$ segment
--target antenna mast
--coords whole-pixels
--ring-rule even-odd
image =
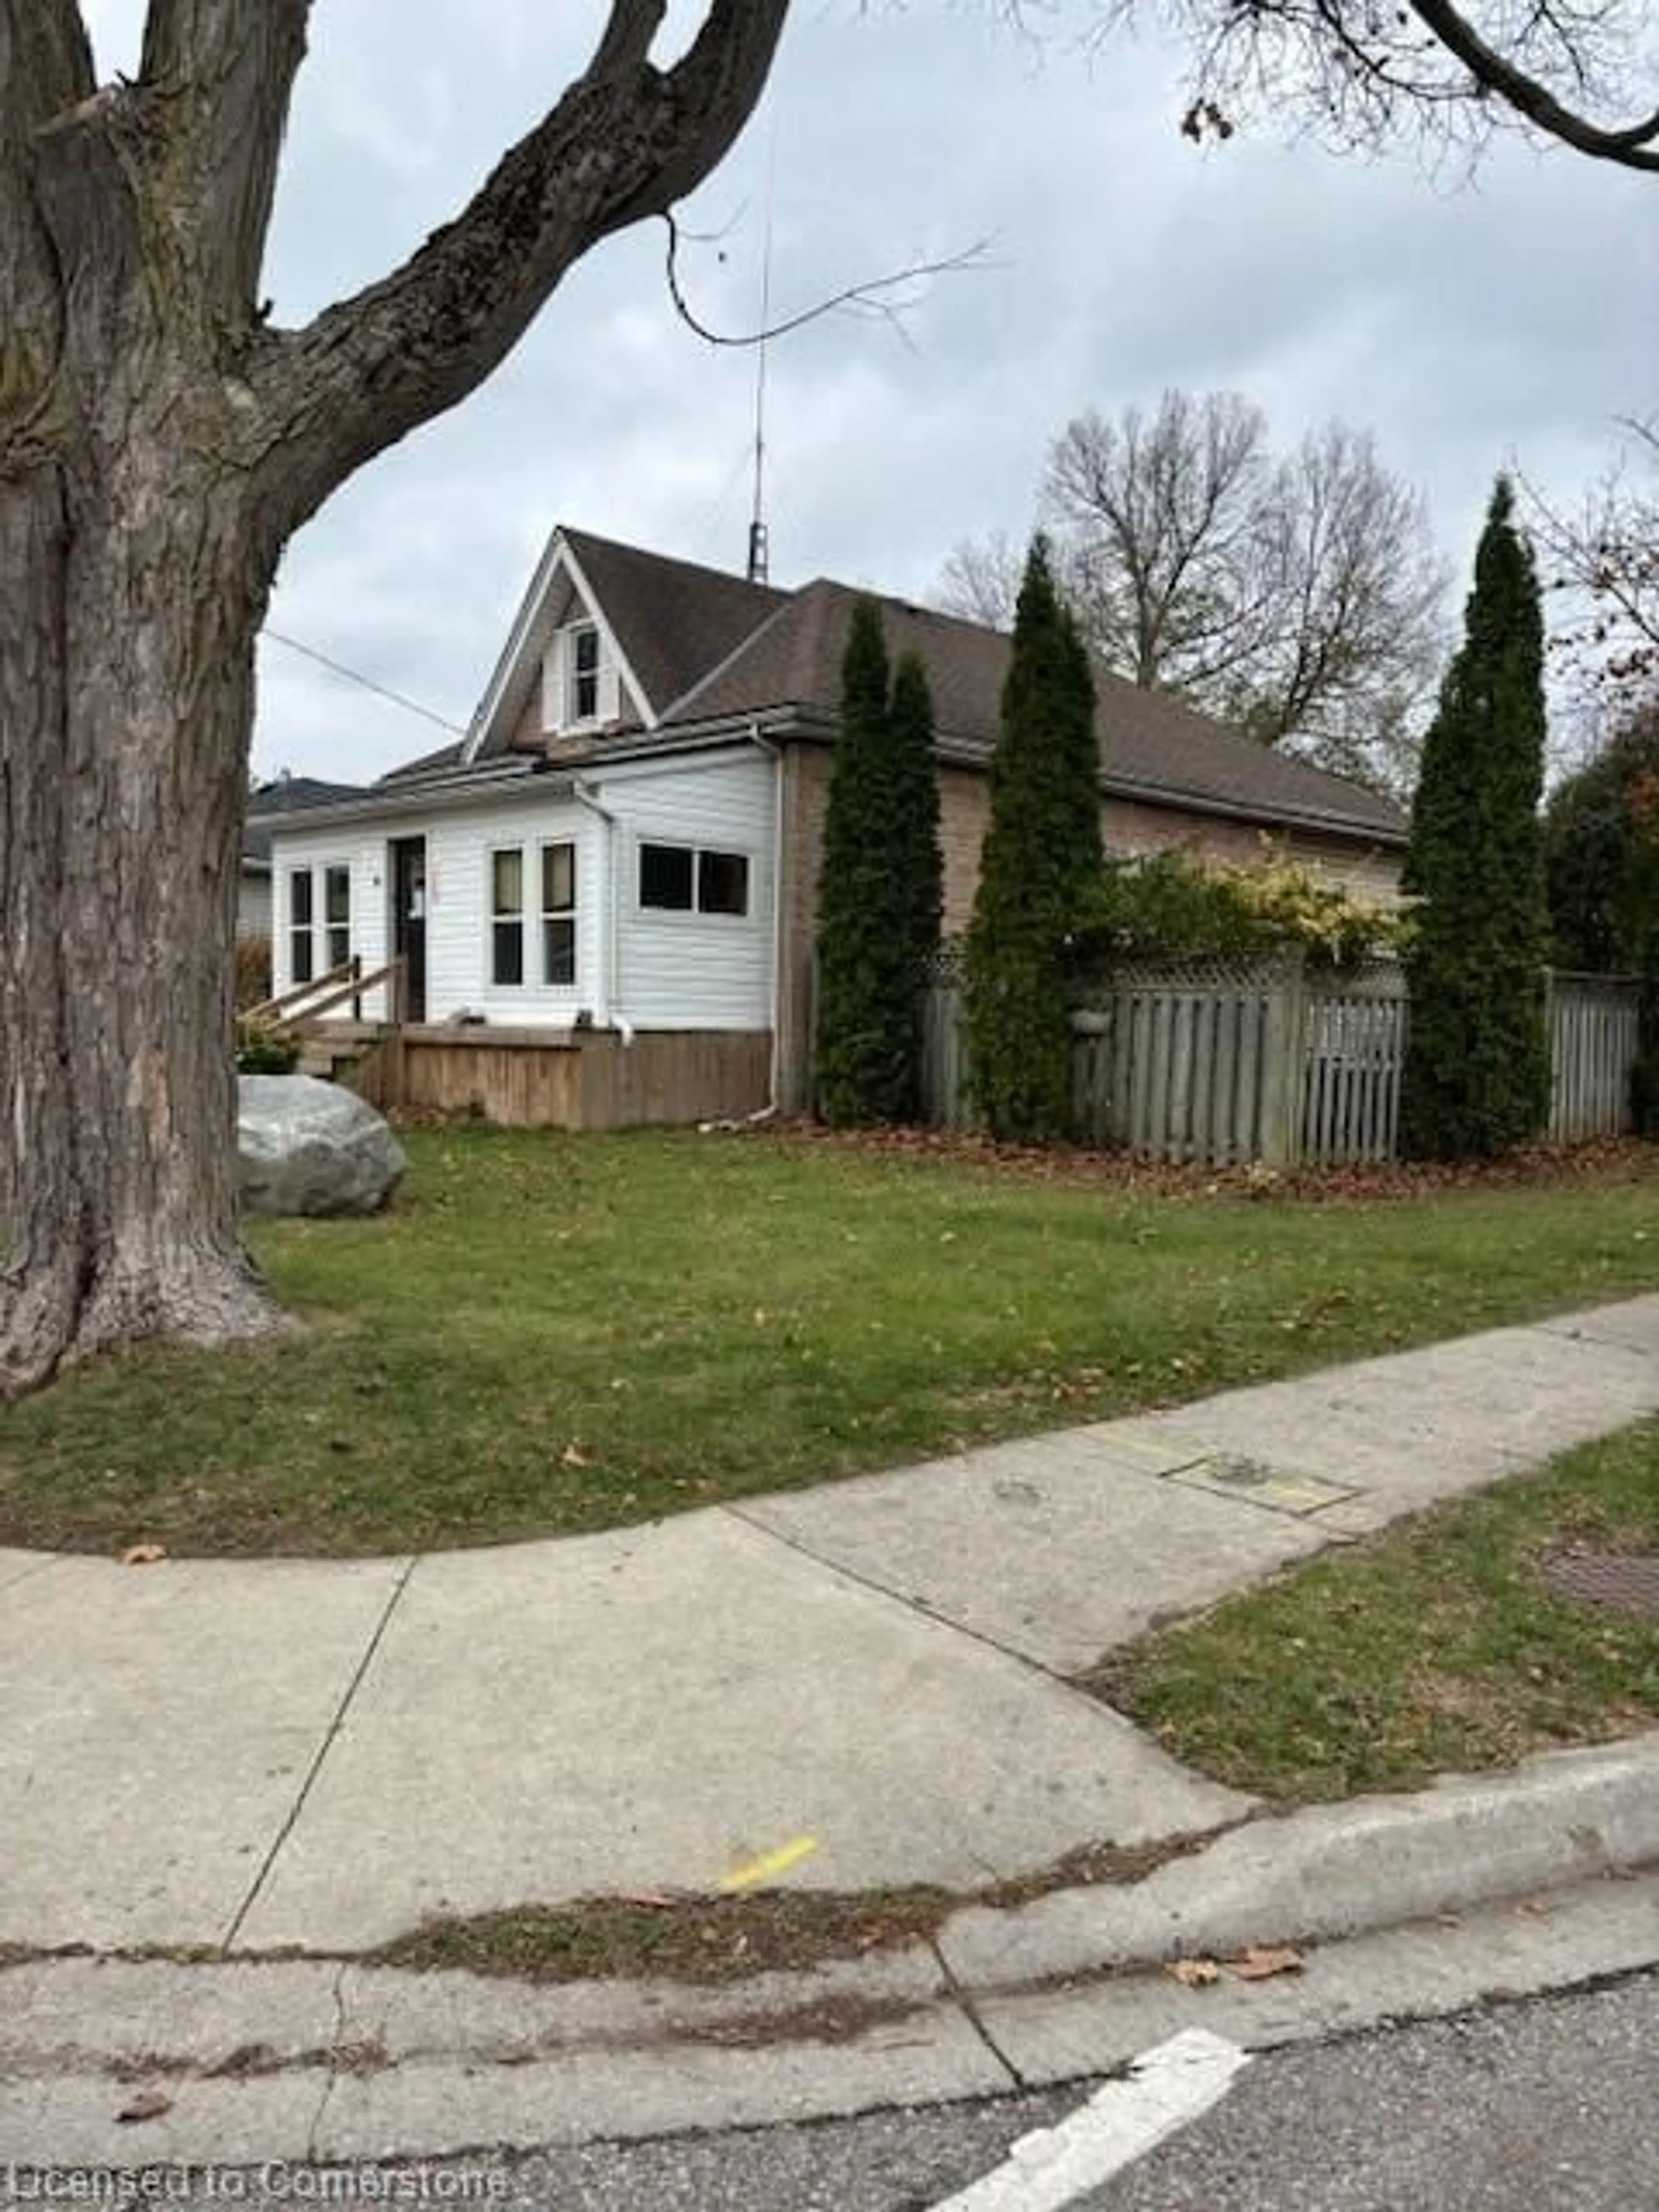
[[[775,134],[768,172],[767,210],[762,282],[760,332],[757,346],[754,425],[754,474],[752,508],[748,537],[747,575],[749,582],[765,585],[769,580],[769,541],[764,508],[766,450],[765,418],[770,307]]]

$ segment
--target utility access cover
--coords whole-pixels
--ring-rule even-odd
[[[1644,1619],[1659,1619],[1659,1554],[1573,1552],[1553,1555],[1542,1562],[1542,1576],[1558,1595],[1579,1601],[1619,1610]]]

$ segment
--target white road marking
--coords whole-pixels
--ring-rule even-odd
[[[1088,2103],[1053,2129],[1036,2131],[1016,2141],[1005,2164],[933,2209],[935,2212],[1059,2212],[1085,2192],[1097,2188],[1219,2101],[1249,2057],[1237,2045],[1204,2029],[1185,2031],[1139,2056],[1124,2077],[1104,2085]]]

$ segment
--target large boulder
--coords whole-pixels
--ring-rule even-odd
[[[406,1168],[406,1157],[381,1115],[349,1089],[305,1075],[253,1075],[240,1077],[238,1140],[243,1207],[255,1213],[287,1216],[364,1215],[378,1212],[386,1202]]]

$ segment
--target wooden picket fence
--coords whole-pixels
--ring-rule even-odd
[[[1382,961],[1347,970],[1310,969],[1293,957],[1279,961],[1121,969],[1075,1017],[1078,1118],[1085,1138],[1159,1160],[1206,1164],[1330,1165],[1388,1159],[1395,1155],[1409,1000],[1399,964]],[[1548,997],[1553,1087],[1549,1135],[1567,1142],[1618,1133],[1630,1127],[1630,1073],[1636,1053],[1636,986],[1626,979],[1555,974]],[[936,1126],[964,1127],[973,1120],[958,980],[947,971],[927,994],[922,1087],[927,1118]]]

